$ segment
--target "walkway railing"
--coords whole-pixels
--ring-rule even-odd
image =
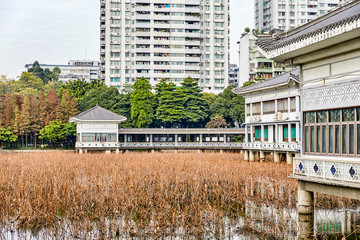
[[[305,157],[304,156],[300,158],[294,158],[293,165],[293,174],[296,176],[312,178],[317,178],[320,180],[325,180],[347,182],[360,183],[360,161],[353,160],[345,161],[338,161],[330,159]]]

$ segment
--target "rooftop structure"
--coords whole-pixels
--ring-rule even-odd
[[[100,28],[100,39],[101,45],[100,52],[102,77],[107,85],[119,88],[126,83],[132,83],[143,76],[149,80],[153,87],[162,79],[170,79],[179,85],[182,80],[189,76],[198,80],[201,88],[206,92],[220,93],[228,86],[229,32],[229,7],[228,0],[203,1],[197,0],[190,1],[186,0],[179,0],[175,2],[165,2],[161,0],[131,0],[127,1],[115,0],[100,0],[101,5]]]
[[[259,81],[274,77],[281,74],[292,70],[292,66],[286,66],[285,64],[281,64],[274,61],[265,57],[258,49],[256,45],[256,37],[250,32],[242,36],[239,43],[239,86],[242,86],[245,82],[250,81]]]
[[[50,64],[40,64],[40,67],[44,69],[48,68],[51,71],[56,67],[60,68],[61,72],[59,76],[59,81],[65,82],[70,80],[83,79],[86,81],[89,81],[99,79],[100,62],[96,61],[86,60],[69,60],[68,65]],[[26,64],[25,67],[27,69],[32,68],[33,64]]]
[[[309,0],[292,0],[288,1],[282,0],[255,0],[255,29],[266,32],[274,29],[278,29],[284,31],[288,31],[293,29],[298,26],[306,23],[326,13],[330,10],[342,3],[345,0],[319,0],[315,1]]]

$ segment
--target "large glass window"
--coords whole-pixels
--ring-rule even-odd
[[[280,112],[288,112],[288,100],[287,98],[285,99],[281,99],[277,100],[277,111]]]
[[[304,148],[305,153],[328,154],[353,155],[360,155],[360,125],[359,121],[360,117],[360,108],[345,108],[341,109],[336,109],[306,112],[304,114],[305,135]]]
[[[267,142],[268,140],[268,126],[264,126],[264,141]]]
[[[275,113],[275,101],[267,101],[263,102],[263,114],[271,114]]]
[[[296,98],[295,97],[291,97],[290,100],[290,110],[291,112],[295,112],[296,110]]]
[[[296,142],[296,124],[291,124],[291,140],[292,142]]]
[[[289,132],[287,123],[286,125],[283,125],[283,140],[284,142],[288,142],[288,141],[289,135],[288,137],[289,133],[288,135]]]
[[[256,126],[255,129],[255,141],[261,141],[261,127],[260,126]]]
[[[253,117],[255,115],[260,115],[261,113],[261,103],[253,103],[252,106],[252,113]]]

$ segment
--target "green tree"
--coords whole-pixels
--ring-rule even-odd
[[[184,100],[185,96],[182,91],[178,88],[177,89],[175,84],[164,79],[162,79],[156,86],[156,96],[157,100],[156,117],[159,120],[167,127],[171,127],[175,123],[179,123],[182,121],[184,114],[184,107],[182,104]]]
[[[210,109],[212,114],[212,117],[219,115],[224,116],[227,122],[232,124],[233,125],[239,124],[240,123],[244,121],[244,98],[241,96],[232,92],[232,90],[236,86],[232,85],[228,87],[223,91],[223,92],[218,95],[214,102],[210,105]]]
[[[12,132],[11,127],[7,127],[9,128],[0,128],[0,150],[3,146],[3,143],[11,143],[16,141],[17,140],[17,136]]]
[[[181,87],[180,92],[185,96],[182,103],[184,107],[185,112],[184,113],[184,118],[185,126],[190,127],[191,124],[200,123],[205,120],[209,117],[208,108],[209,107],[206,101],[201,94],[201,90],[198,85],[198,81],[188,77],[181,82]]]
[[[12,93],[18,93],[23,96],[28,95],[38,95],[41,90],[43,90],[44,85],[41,79],[32,73],[27,72],[23,72],[20,77],[19,80],[14,83],[13,89]]]
[[[154,96],[151,91],[151,86],[149,82],[146,78],[142,77],[134,83],[133,88],[130,99],[131,103],[131,117],[133,121],[134,127],[140,128],[143,127],[147,127],[153,122],[154,116],[154,105],[153,107],[154,100]]]
[[[72,123],[64,123],[57,121],[52,121],[46,126],[40,130],[40,134],[39,138],[49,142],[55,147],[55,144],[61,143],[65,143],[70,144],[69,140],[75,136],[76,136],[76,125]]]
[[[254,81],[250,81],[252,80],[245,82],[244,83],[242,87],[247,87],[247,86],[257,83]]]

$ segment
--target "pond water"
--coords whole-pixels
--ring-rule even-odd
[[[102,239],[106,238],[119,239],[141,239],[148,238],[157,239],[160,235],[162,239],[230,239],[234,240],[249,239],[300,239],[299,234],[300,226],[297,211],[293,208],[280,208],[263,204],[258,204],[253,202],[247,201],[245,207],[244,215],[234,220],[225,217],[221,222],[213,223],[209,223],[205,233],[201,235],[192,234],[181,229],[174,230],[171,236],[162,233],[155,229],[150,231],[137,232],[137,234],[131,233],[126,231],[122,232],[113,232],[114,226],[125,225],[124,220],[111,221],[107,220],[105,224],[106,227],[100,230],[95,227],[92,231],[87,232],[83,231],[73,231],[71,224],[63,225],[60,229],[55,232],[47,228],[35,233],[30,231],[18,231],[14,227],[0,228],[0,239],[10,239],[14,240],[23,239],[58,239],[60,235],[64,239]],[[349,239],[360,239],[360,209],[319,209],[315,211],[315,228],[317,239]]]

